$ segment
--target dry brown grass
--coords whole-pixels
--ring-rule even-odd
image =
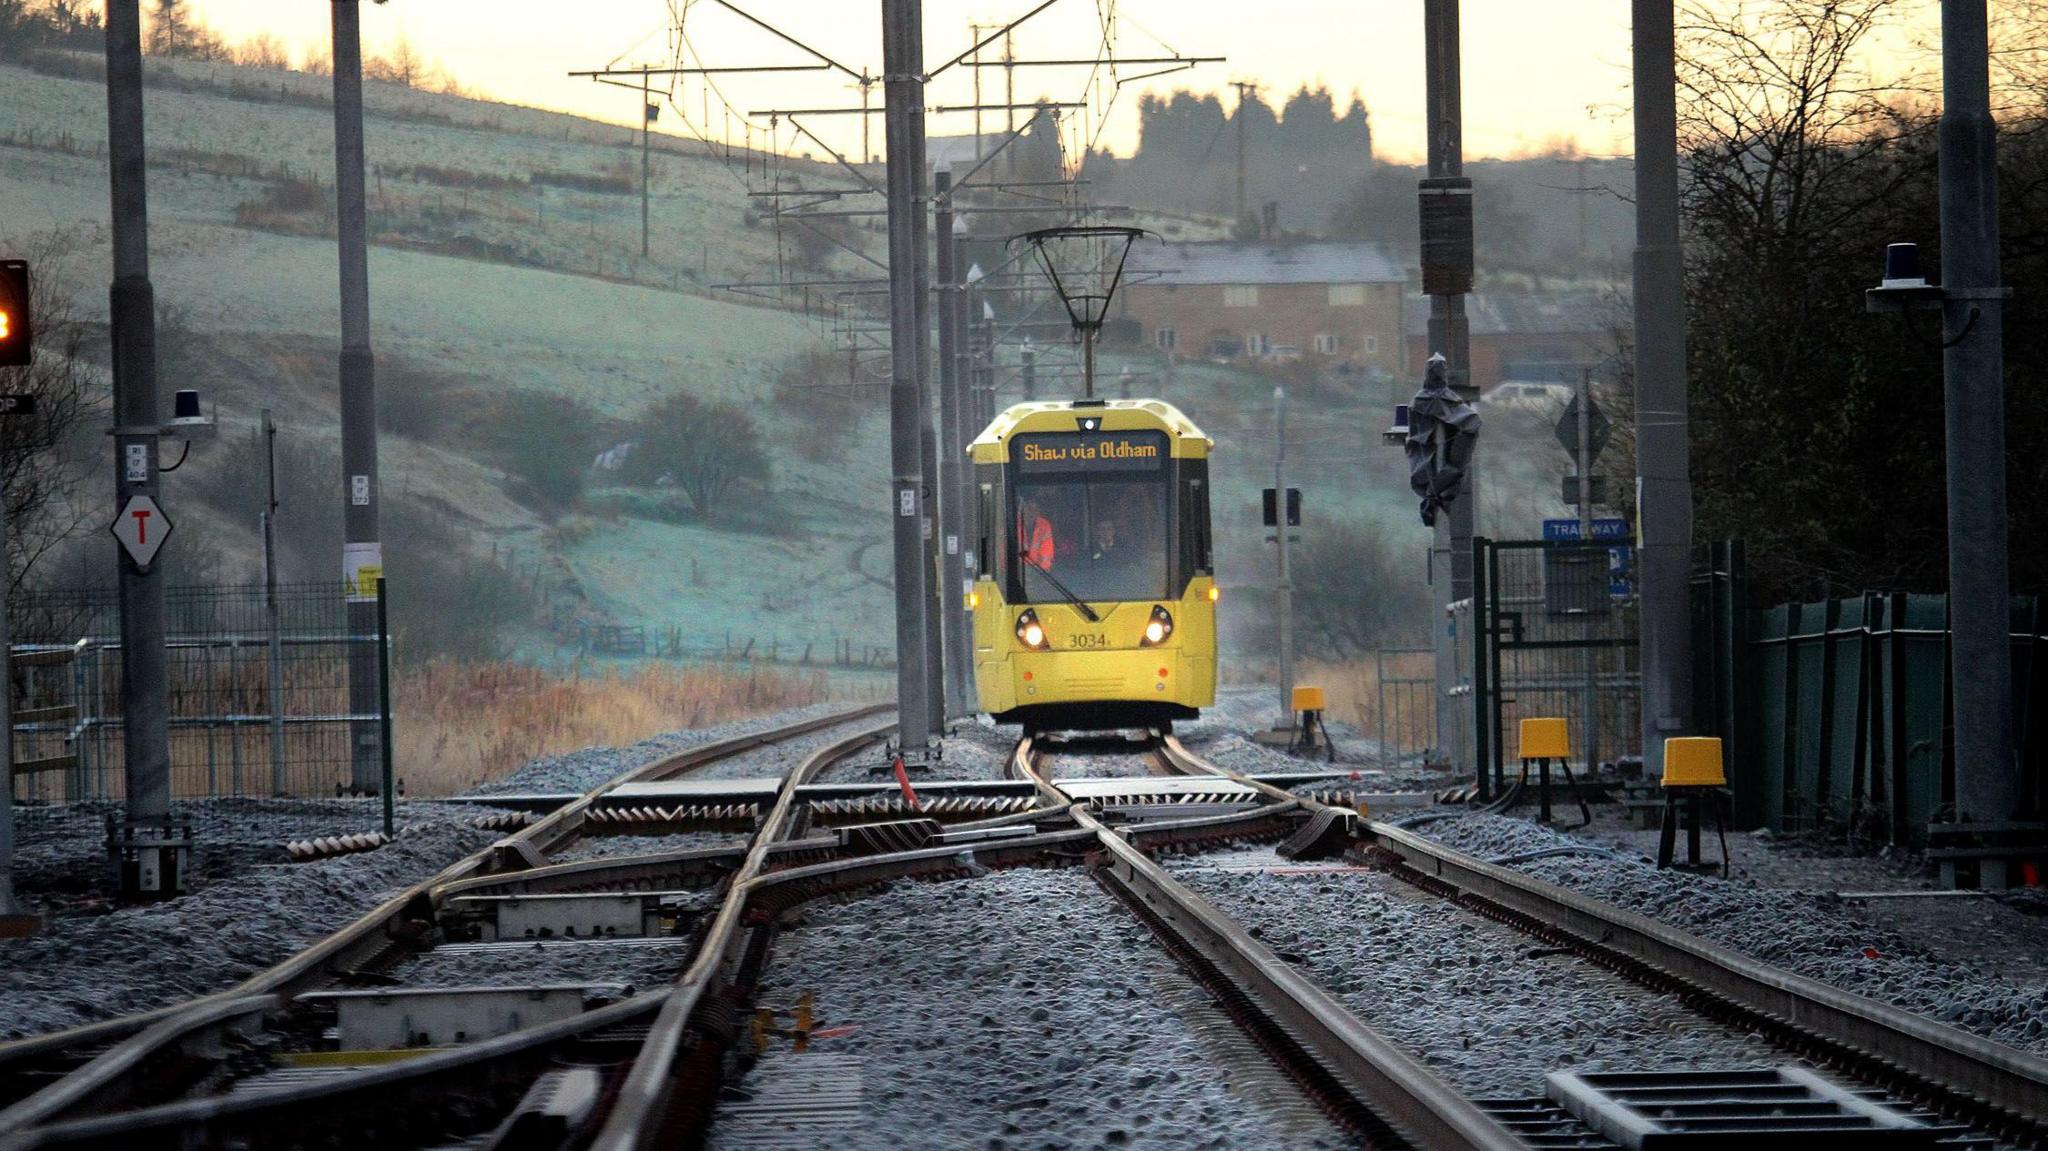
[[[1385,719],[1403,731],[1382,730],[1378,668],[1372,659],[1344,663],[1308,662],[1297,669],[1296,684],[1323,686],[1327,696],[1327,716],[1350,725],[1369,737],[1383,737],[1396,743],[1433,738],[1433,691],[1390,687],[1387,702],[1392,714]],[[1389,680],[1427,678],[1433,675],[1433,656],[1426,652],[1389,656],[1385,668]]]
[[[712,725],[767,712],[813,704],[829,698],[823,674],[725,665],[687,666],[648,664],[627,672],[577,670],[565,678],[525,665],[505,663],[461,664],[437,662],[395,677],[394,719],[397,769],[408,795],[447,795],[508,773],[534,758],[597,745],[625,745],[664,731]]]

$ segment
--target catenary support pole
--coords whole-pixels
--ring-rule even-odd
[[[13,689],[11,677],[7,595],[9,583],[4,566],[7,549],[5,493],[0,493],[0,938],[21,934],[31,926],[26,922],[26,910],[17,900],[13,883],[13,861],[15,841],[14,808],[12,703]]]
[[[950,170],[941,166],[934,174],[934,182],[940,408],[940,451],[938,471],[941,492],[942,566],[938,600],[947,676],[949,715],[964,716],[973,712],[970,621],[964,610],[969,505],[964,460],[966,440],[959,316],[963,288],[960,282],[959,249]]]
[[[1427,331],[1430,350],[1445,355],[1449,382],[1467,402],[1477,397],[1470,370],[1469,334],[1464,297],[1470,290],[1473,273],[1471,184],[1463,175],[1459,0],[1424,0],[1427,125],[1427,178],[1422,182],[1425,291],[1431,296]],[[1437,753],[1460,774],[1471,769],[1470,726],[1478,720],[1469,691],[1459,690],[1458,658],[1461,641],[1449,605],[1472,598],[1472,546],[1477,501],[1479,460],[1475,457],[1467,468],[1456,497],[1436,522],[1432,564]]]
[[[262,433],[265,440],[267,501],[263,521],[264,573],[266,594],[270,754],[271,760],[271,795],[282,796],[286,793],[285,768],[285,746],[281,608],[277,575],[276,548],[276,523],[279,506],[276,491],[275,464],[276,427],[269,407],[262,410]]]
[[[1600,552],[1589,548],[1594,538],[1592,498],[1592,466],[1595,454],[1591,445],[1592,371],[1588,368],[1582,370],[1577,392],[1576,419],[1576,452],[1579,541],[1586,585],[1582,594],[1590,598],[1607,594],[1601,586]],[[1588,602],[1577,606],[1587,608],[1581,619],[1581,634],[1587,642],[1581,653],[1583,668],[1581,750],[1589,777],[1598,770],[1598,670],[1599,650],[1591,643],[1600,614],[1590,610],[1595,604]]]
[[[2019,801],[2019,772],[2015,755],[2011,673],[2008,519],[2006,496],[2000,235],[1997,198],[1996,127],[1989,108],[1986,0],[1944,0],[1942,7],[1943,107],[1939,128],[1941,280],[1944,291],[1944,356],[1949,580],[1957,811],[1961,822],[2004,822],[2015,818]],[[1986,874],[1981,882],[1993,887],[1997,877]]]
[[[115,437],[115,514],[134,496],[147,496],[161,504],[158,453],[160,412],[157,386],[154,301],[148,266],[146,167],[139,0],[109,0],[106,27],[113,278],[110,301]],[[171,841],[169,735],[162,563],[143,570],[116,549],[120,611],[126,828],[120,842],[129,844],[120,869],[124,897],[173,895],[185,880],[175,870],[181,851]]]
[[[919,380],[917,234],[922,230],[922,164],[912,134],[923,113],[921,38],[921,0],[882,0],[886,167],[890,285],[891,358],[890,419],[891,443],[891,505],[896,617],[898,744],[905,757],[923,761],[929,747],[929,685],[926,672],[926,569],[921,523],[925,515],[920,435],[923,419]]]
[[[1288,514],[1289,506],[1286,469],[1285,388],[1276,386],[1273,393],[1275,446],[1274,451],[1275,515],[1277,562],[1276,607],[1278,639],[1278,667],[1279,721],[1275,729],[1292,731],[1294,724],[1292,701],[1294,648],[1291,562]]]
[[[1022,398],[1026,401],[1036,400],[1036,368],[1035,363],[1036,353],[1029,336],[1025,336],[1020,352],[1020,383],[1022,391]]]
[[[920,470],[924,480],[924,508],[921,527],[924,546],[928,728],[934,741],[944,737],[947,713],[946,650],[940,605],[943,564],[939,518],[944,500],[939,494],[940,476],[935,409],[940,398],[932,374],[933,352],[932,323],[933,271],[925,121],[921,110],[908,127],[915,163],[917,225],[914,231],[916,366],[919,406],[921,458]],[[917,60],[923,62],[921,30],[917,32]]]
[[[339,364],[344,515],[343,570],[348,581],[349,679],[351,786],[358,794],[375,794],[381,774],[380,729],[375,717],[379,693],[377,652],[365,638],[376,634],[376,587],[383,570],[379,523],[376,410],[370,333],[360,19],[360,0],[331,0],[338,245],[342,345]]]
[[[1662,774],[1663,739],[1692,729],[1692,677],[1689,596],[1692,528],[1682,251],[1679,230],[1673,0],[1634,0],[1632,35],[1637,238],[1634,256],[1635,410],[1638,486],[1638,560],[1643,759],[1651,774]]]
[[[653,117],[648,70],[644,66],[641,71],[642,87],[641,116],[642,120],[641,147],[640,197],[642,241],[641,250],[642,260],[649,258],[650,250],[650,162],[649,158]]]

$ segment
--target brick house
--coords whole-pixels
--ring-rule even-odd
[[[1574,384],[1584,368],[1600,369],[1615,353],[1617,321],[1626,326],[1626,304],[1602,289],[1572,286],[1551,290],[1503,288],[1466,296],[1473,384],[1484,392],[1505,381]],[[1428,336],[1429,299],[1418,294],[1407,298],[1404,317],[1405,361],[1400,374],[1419,381],[1429,355]]]
[[[1157,243],[1142,239],[1130,252],[1116,313],[1142,342],[1185,358],[1320,359],[1364,370],[1398,371],[1401,365],[1401,309],[1406,279],[1403,268],[1381,244],[1352,241]]]

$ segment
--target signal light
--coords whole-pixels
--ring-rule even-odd
[[[30,280],[28,263],[23,260],[0,260],[0,367],[24,367],[32,364],[33,348],[33,326],[30,308]]]

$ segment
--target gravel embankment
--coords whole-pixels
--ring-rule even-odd
[[[655,854],[675,851],[747,847],[752,837],[746,832],[692,831],[661,835],[604,835],[579,837],[560,850],[547,855],[549,863],[568,863],[614,857]]]
[[[398,891],[501,837],[468,823],[413,824],[392,843],[376,850],[314,863],[254,867],[168,903],[117,910],[104,915],[61,917],[34,938],[0,942],[0,1039],[16,1038],[107,1018],[223,989],[290,955],[310,941],[343,926]],[[461,809],[473,819],[477,809]]]
[[[1656,869],[1651,861],[1633,857],[1603,859],[1561,856],[1516,865],[1531,876],[1650,917],[1783,968],[2040,1055],[2048,1055],[2048,982],[2015,982],[1970,969],[1865,916],[1856,915],[1835,892],[1773,889],[1739,879],[1727,880]],[[1561,846],[1584,846],[1583,841],[1520,819],[1474,813],[1426,823],[1417,832],[1486,860]]]
[[[1387,876],[1359,869],[1292,874],[1218,868],[1232,861],[1274,862],[1270,850],[1250,849],[1243,852],[1183,859],[1169,864],[1175,875],[1232,916],[1387,1037],[1404,1045],[1439,1074],[1475,1097],[1540,1096],[1545,1075],[1554,1070],[1648,1070],[1762,1066],[1785,1057],[1762,1041],[1699,1017],[1673,997],[1646,991],[1576,957],[1555,953],[1510,928],[1487,921]]]
[[[539,758],[502,779],[479,785],[468,794],[479,795],[570,792],[580,794],[625,771],[685,749],[741,735],[756,734],[808,718],[843,711],[851,705],[835,701],[705,728],[663,733],[627,747],[592,747],[562,755]],[[773,775],[781,772],[764,768],[757,771],[740,771],[738,775]],[[699,778],[734,778],[734,775],[708,774],[714,769],[708,767]]]
[[[1287,1087],[1276,1087],[1266,1064],[1225,1049],[1239,1037],[1204,1026],[1206,1004],[1146,931],[1082,872],[1017,870],[937,884],[898,883],[870,897],[839,905],[812,904],[804,923],[779,938],[760,1001],[793,1002],[804,990],[816,993],[817,1026],[850,1030],[813,1042],[810,1056],[769,1055],[737,1085],[745,1094],[775,1095],[778,1076],[802,1076],[805,1060],[834,1055],[858,1063],[861,1123],[831,1136],[831,1146],[846,1148],[1319,1148],[1353,1146]],[[716,1119],[707,1145],[725,1146]]]
[[[391,974],[405,987],[417,988],[567,984],[623,984],[636,990],[646,990],[673,980],[690,958],[690,940],[682,939],[602,941],[553,939],[456,950],[439,950],[421,955],[399,966]]]

